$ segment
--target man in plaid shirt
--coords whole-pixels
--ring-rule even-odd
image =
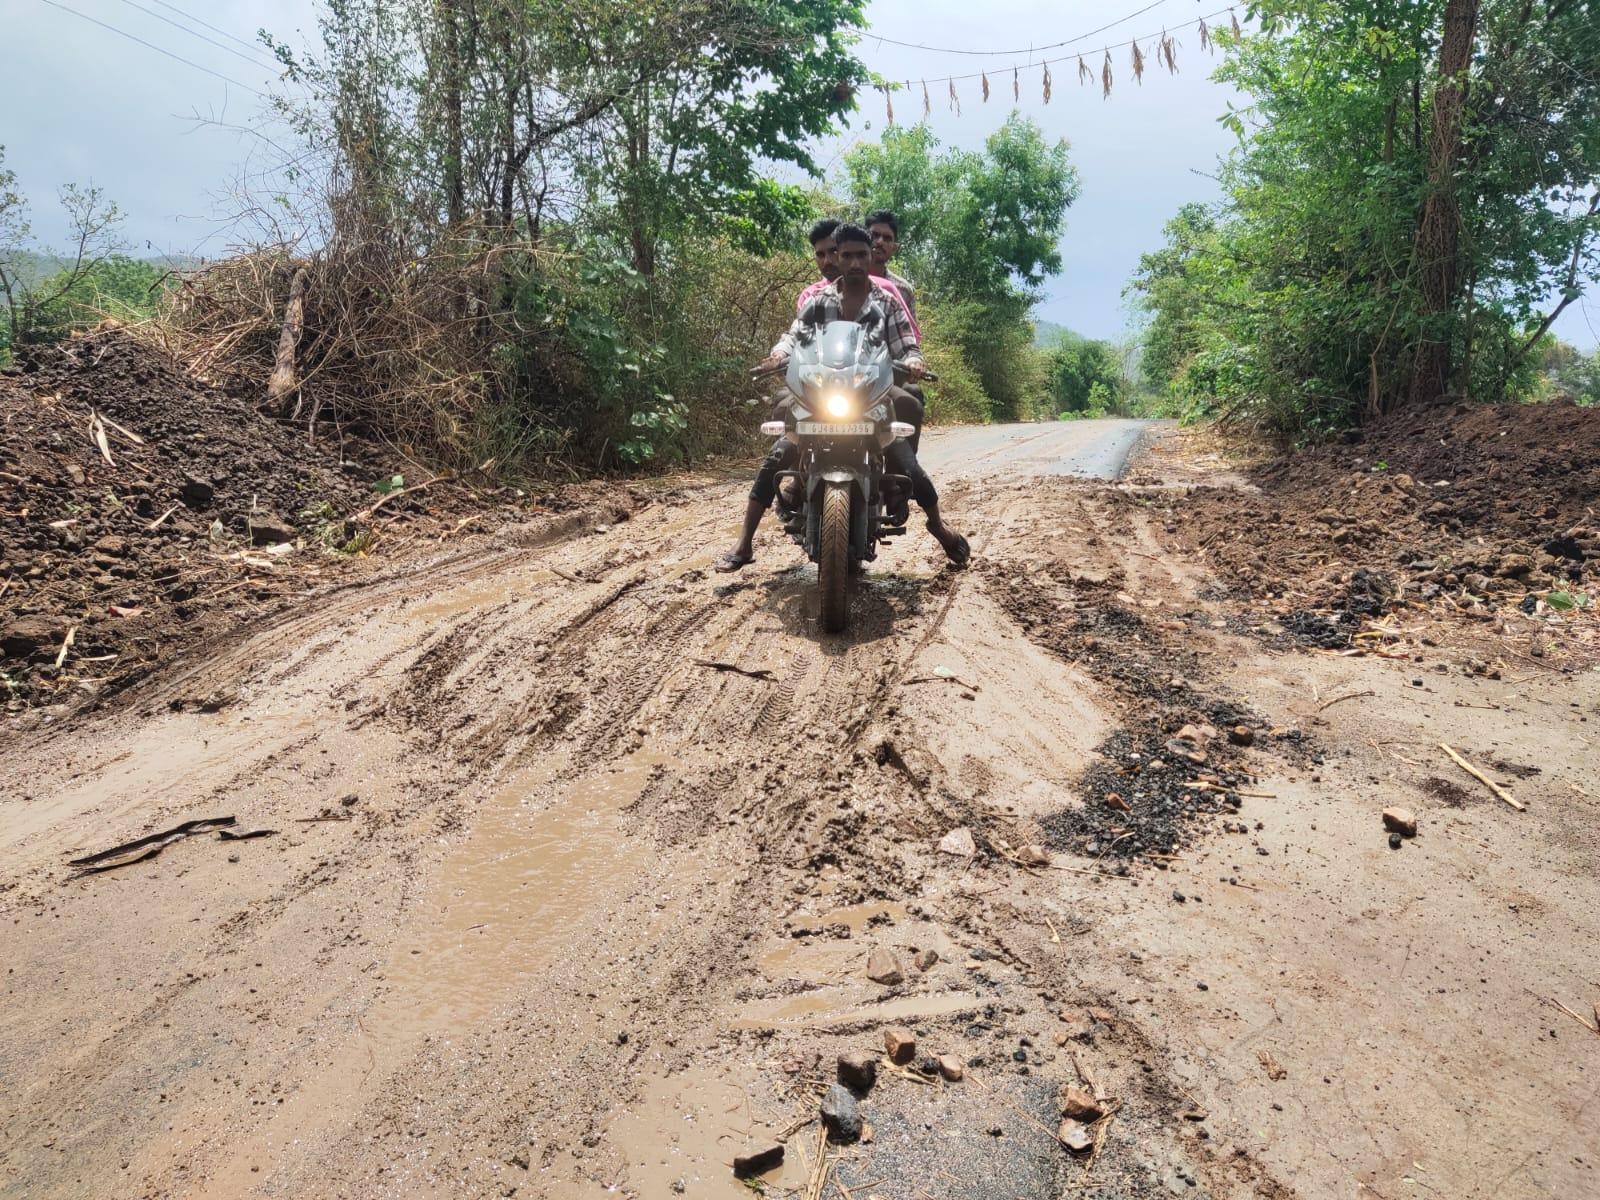
[[[871,238],[861,226],[842,225],[835,234],[842,273],[837,281],[810,299],[787,331],[760,367],[773,368],[787,361],[798,340],[811,337],[830,321],[856,321],[871,330],[881,330],[892,359],[914,382],[926,372],[918,341],[903,307],[870,280]],[[776,476],[794,464],[800,445],[791,433],[778,440],[757,474],[749,499],[740,540],[715,566],[721,572],[737,571],[754,559],[753,538],[762,516],[776,495]],[[914,497],[926,516],[926,525],[953,563],[964,566],[971,554],[967,539],[943,523],[934,486],[905,440],[895,440],[883,451],[887,470],[910,478]],[[901,388],[891,387],[888,398],[897,412],[910,398]]]

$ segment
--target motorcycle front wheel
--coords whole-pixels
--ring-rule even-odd
[[[841,633],[848,624],[848,592],[851,520],[851,486],[844,482],[827,482],[823,491],[818,568],[821,626],[828,633]]]

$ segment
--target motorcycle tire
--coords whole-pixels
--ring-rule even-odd
[[[828,482],[823,492],[818,569],[821,626],[826,633],[843,632],[848,622],[848,585],[850,561],[851,489],[848,483]]]

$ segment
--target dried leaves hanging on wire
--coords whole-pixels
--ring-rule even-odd
[[[1178,74],[1176,38],[1163,28],[1147,48],[1141,48],[1137,40],[1126,43],[1130,49],[1130,64],[1135,80],[1142,85],[1144,71],[1151,56],[1171,74]],[[1114,72],[1111,51],[1114,47],[1106,47],[1100,73],[1102,98],[1110,98],[1114,85]],[[1201,48],[1214,54],[1216,46],[1214,33],[1203,17],[1198,21],[1197,30]],[[1049,63],[1043,63],[1042,95],[1044,104],[1049,104],[1052,98],[1053,84]],[[1080,85],[1093,82],[1095,73],[1080,54],[1077,59],[1077,72]],[[953,76],[948,81],[949,107],[959,116],[962,111]],[[884,90],[888,123],[893,126],[895,119],[892,92],[897,85],[885,85]],[[926,81],[921,81],[924,119],[931,118],[931,99]],[[982,99],[986,104],[991,98],[991,84],[986,72],[980,72]],[[1020,67],[1013,67],[1012,82],[1013,100],[1020,103]],[[1233,37],[1242,37],[1242,30],[1236,14],[1230,8],[1229,16]]]
[[[1236,38],[1242,37],[1242,31],[1236,15],[1231,8],[1229,14],[1233,36]]]

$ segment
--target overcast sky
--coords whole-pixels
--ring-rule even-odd
[[[263,156],[250,136],[195,119],[242,123],[258,113],[275,77],[254,41],[261,26],[297,45],[315,38],[315,0],[57,0],[0,0],[0,69],[7,118],[0,141],[33,207],[35,230],[47,242],[63,233],[51,196],[66,181],[98,183],[126,211],[126,234],[138,252],[220,254],[227,246],[216,220],[231,182]],[[1164,0],[1142,15],[1044,57],[1085,50],[1097,68],[1100,46],[1168,28],[1177,36],[1179,75],[1148,65],[1142,87],[1133,82],[1126,48],[1113,52],[1117,84],[1108,101],[1092,86],[1079,86],[1074,62],[1054,66],[1052,100],[1043,104],[1039,68],[1022,69],[1022,109],[1052,137],[1067,138],[1083,184],[1063,241],[1064,272],[1050,284],[1040,315],[1093,336],[1117,337],[1128,323],[1122,291],[1142,252],[1159,244],[1161,227],[1183,202],[1216,197],[1209,175],[1231,139],[1216,122],[1230,94],[1208,78],[1214,60],[1199,48],[1195,19],[1223,7],[1224,0]],[[870,0],[868,13],[875,35],[924,46],[1006,51],[1072,39],[1147,7],[1151,0]],[[946,143],[976,148],[1009,114],[1011,67],[1030,62],[1028,54],[956,55],[896,46],[868,37],[858,51],[868,66],[888,78],[928,80],[934,132]],[[830,163],[857,136],[875,137],[884,120],[882,95],[867,94],[847,136],[827,141],[819,160]],[[1600,300],[1591,297],[1565,314],[1556,331],[1570,342],[1593,349],[1600,324]],[[949,110],[947,76],[988,69],[993,95],[984,105],[978,80],[957,83],[961,115]],[[920,90],[895,95],[896,118],[905,124],[921,116]],[[127,39],[126,33],[191,61],[187,65]],[[161,16],[200,32],[216,46],[163,21]]]

